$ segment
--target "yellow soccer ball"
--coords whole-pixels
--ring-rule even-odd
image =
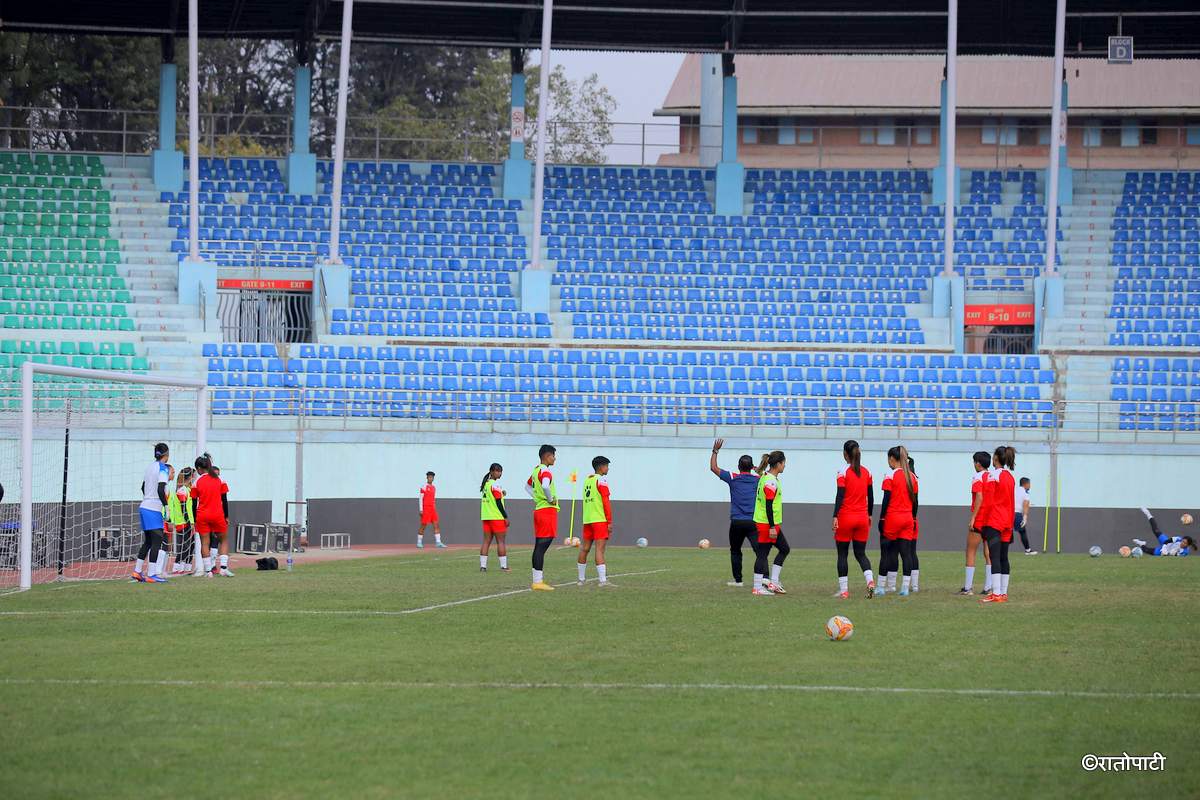
[[[1119,548],[1119,555],[1124,558],[1130,556],[1131,552],[1131,548],[1127,546],[1123,546]]]
[[[1181,514],[1180,520],[1183,525],[1191,525],[1194,520],[1192,515],[1188,513]]]
[[[710,549],[710,541],[706,538],[700,540],[698,544],[700,549]]]

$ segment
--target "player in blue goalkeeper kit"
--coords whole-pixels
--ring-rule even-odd
[[[1149,545],[1146,540],[1136,538],[1132,540],[1146,555],[1163,556],[1177,556],[1184,557],[1196,551],[1196,540],[1191,536],[1168,536],[1162,533],[1156,521],[1149,510],[1143,507],[1141,511],[1147,518],[1153,533],[1157,541],[1156,545]]]

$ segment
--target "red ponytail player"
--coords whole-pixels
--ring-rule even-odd
[[[895,446],[888,450],[888,461],[891,471],[882,483],[883,495],[879,528],[882,540],[889,540],[889,545],[886,549],[888,562],[879,569],[887,576],[887,591],[894,591],[897,568],[903,560],[903,581],[899,593],[901,597],[910,594],[912,561],[912,543],[915,533],[914,528],[918,505],[919,487],[915,476],[910,469],[907,449],[902,446]]]
[[[211,577],[218,572],[211,554],[211,537],[217,537],[218,542],[225,537],[228,527],[225,494],[228,488],[212,472],[211,457],[206,453],[197,458],[194,465],[199,477],[191,489],[192,508],[196,531],[200,538],[203,575]],[[225,565],[220,570],[219,574],[226,576],[234,575],[227,568],[227,549],[224,561]]]
[[[843,454],[846,465],[838,471],[836,482],[837,488],[832,525],[837,553],[838,591],[835,596],[844,599],[848,598],[848,553],[852,544],[855,557],[863,573],[867,586],[867,598],[874,597],[875,585],[870,561],[866,554],[866,543],[869,537],[871,517],[873,513],[874,501],[872,478],[870,472],[861,465],[861,449],[857,441],[849,440],[844,443]]]
[[[993,464],[995,480],[990,500],[988,520],[982,531],[992,557],[993,577],[991,594],[980,599],[984,603],[1007,603],[1010,569],[1008,553],[1013,534],[1014,516],[1010,509],[1014,504],[1016,481],[1014,473],[1016,450],[1009,446],[999,446],[993,453]]]

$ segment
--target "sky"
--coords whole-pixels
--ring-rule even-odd
[[[643,53],[551,50],[551,64],[562,64],[571,80],[579,81],[594,73],[616,101],[617,107],[613,115],[614,126],[614,145],[608,148],[610,163],[642,163],[642,128],[637,123],[650,123],[646,130],[645,162],[654,163],[661,152],[678,150],[678,133],[673,118],[654,118],[651,113],[662,104],[685,56],[679,53]],[[531,52],[530,63],[540,63],[540,49]]]

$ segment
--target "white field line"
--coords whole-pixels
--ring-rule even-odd
[[[415,608],[398,610],[377,610],[363,609],[341,610],[317,609],[205,609],[206,613],[320,616],[402,616],[532,592],[530,587],[523,588]],[[193,615],[198,612],[194,609],[166,609],[158,608],[121,610],[117,609],[91,608],[81,609],[10,611],[0,611],[0,618],[72,616],[110,614],[121,615],[130,614],[153,615]],[[649,575],[667,572],[668,568],[647,571],[612,574],[612,578]],[[578,585],[576,580],[555,585],[559,588]],[[595,582],[595,578],[587,582]]]
[[[365,681],[345,680],[333,681],[142,679],[2,678],[0,685],[15,686],[59,686],[188,687],[238,689],[340,689],[347,688],[441,690],[564,690],[678,692],[699,693],[710,692],[878,694],[990,698],[1054,698],[1112,700],[1200,700],[1200,693],[1178,692],[1139,692],[910,687],[786,684],[586,682],[457,682]]]

